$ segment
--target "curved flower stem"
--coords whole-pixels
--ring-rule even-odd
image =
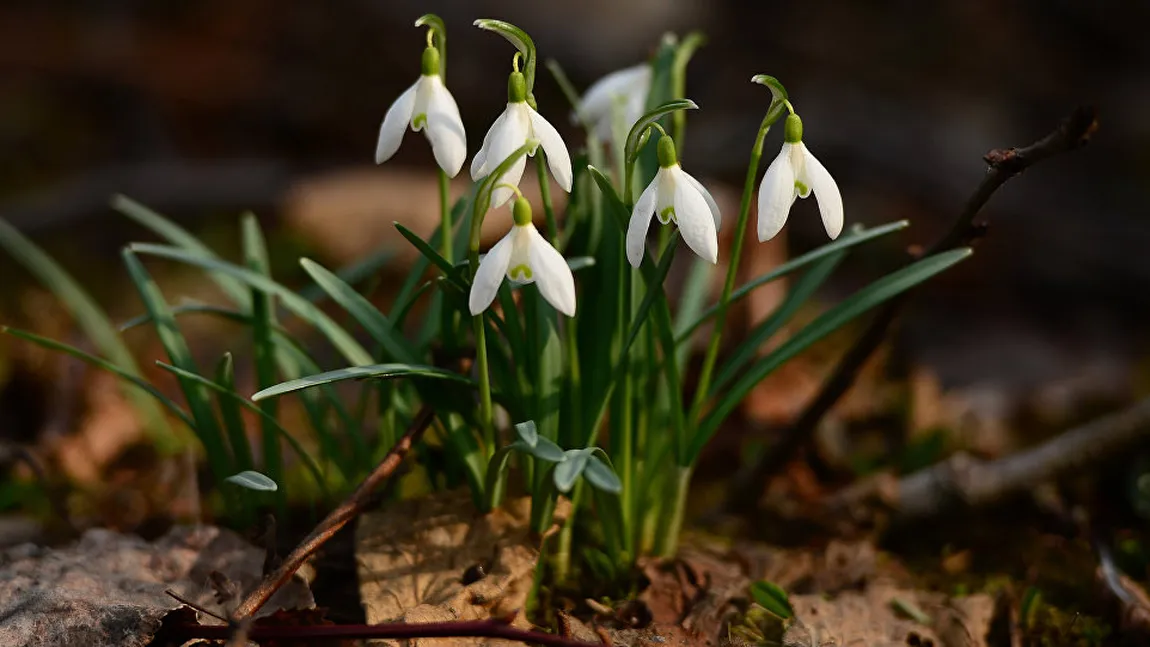
[[[741,200],[739,216],[736,224],[727,273],[719,301],[710,338],[693,403],[687,419],[696,422],[702,413],[703,406],[707,398],[715,363],[717,359],[727,310],[736,279],[739,266],[750,213],[751,202],[765,138],[772,124],[782,116],[785,108],[785,101],[773,101],[762,121],[752,150],[746,176]]]

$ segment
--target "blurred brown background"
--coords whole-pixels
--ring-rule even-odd
[[[124,297],[118,247],[143,235],[106,207],[108,196],[120,191],[178,219],[197,232],[234,249],[235,213],[252,208],[277,234],[277,257],[288,272],[301,252],[339,265],[330,247],[292,228],[291,218],[320,178],[354,178],[347,186],[379,183],[351,210],[384,226],[337,220],[343,206],[317,207],[336,235],[386,230],[411,181],[432,176],[429,148],[410,134],[396,159],[378,169],[371,165],[376,133],[387,106],[415,79],[424,35],[411,24],[422,12],[439,12],[449,28],[448,84],[459,102],[473,152],[502,105],[511,49],[501,38],[470,27],[476,17],[499,17],[518,24],[534,37],[542,59],[557,58],[580,89],[604,73],[643,60],[665,31],[703,30],[710,39],[689,67],[688,94],[703,108],[690,118],[684,166],[697,175],[737,187],[767,94],[747,80],[757,72],[783,79],[806,124],[806,142],[836,177],[843,191],[848,221],[874,224],[908,217],[914,225],[903,237],[857,255],[827,296],[837,297],[897,265],[906,244],[929,241],[946,227],[984,171],[980,157],[991,148],[1028,143],[1047,132],[1078,103],[1099,106],[1102,128],[1088,149],[1042,165],[1005,187],[984,213],[993,223],[974,260],[943,277],[919,297],[902,330],[907,352],[935,367],[946,384],[987,383],[1022,389],[1091,373],[1127,388],[1145,351],[1150,284],[1147,170],[1150,166],[1149,4],[1031,0],[1016,2],[681,2],[657,0],[559,2],[370,0],[333,2],[274,2],[270,0],[56,1],[8,0],[0,9],[0,215],[61,257],[98,295]],[[536,89],[541,111],[563,130],[573,148],[581,136],[567,121],[568,106],[542,67]],[[20,297],[30,280],[5,257],[0,260],[0,322],[29,306]],[[790,245],[803,250],[823,240],[813,201],[805,201],[793,213]],[[773,156],[781,137],[773,132],[766,146]],[[116,313],[133,314],[132,299]]]

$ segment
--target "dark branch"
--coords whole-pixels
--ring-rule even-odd
[[[1150,437],[1150,397],[1127,409],[1071,430],[1030,449],[993,461],[977,461],[964,453],[904,477],[891,487],[872,479],[848,488],[834,497],[829,504],[832,509],[850,509],[877,497],[891,507],[899,518],[917,518],[940,514],[958,507],[975,508],[993,504],[1032,488],[1037,484],[1086,470],[1133,448]]]
[[[391,476],[415,443],[432,421],[434,411],[424,404],[403,436],[384,458],[349,497],[315,527],[271,574],[265,577],[258,587],[248,594],[232,614],[232,622],[236,623],[255,614],[271,597],[303,564],[316,550],[330,539],[345,525],[361,513],[371,501],[373,491]],[[258,639],[253,633],[252,640]]]
[[[291,626],[253,625],[248,630],[246,638],[253,641],[289,640],[295,642],[311,640],[324,641],[366,639],[404,639],[462,637],[490,638],[509,640],[555,647],[600,647],[599,643],[584,642],[558,635],[520,629],[499,620],[479,620],[421,624],[391,623],[372,625],[325,625]],[[173,636],[183,640],[226,640],[231,636],[232,627],[224,625],[207,626],[199,625],[182,625],[172,628]]]
[[[726,504],[727,510],[745,510],[754,509],[768,479],[790,460],[809,439],[822,419],[854,383],[861,368],[881,344],[911,292],[906,292],[890,301],[879,310],[863,333],[840,361],[815,398],[811,401],[781,440],[730,490],[731,495]],[[927,256],[971,244],[985,233],[985,223],[976,223],[975,218],[999,187],[1031,166],[1051,157],[1078,149],[1086,144],[1097,127],[1096,112],[1093,108],[1079,107],[1051,133],[1027,147],[993,150],[983,157],[988,166],[985,176],[965,205],[949,231],[926,252]]]

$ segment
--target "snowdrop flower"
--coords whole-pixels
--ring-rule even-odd
[[[843,207],[841,195],[834,180],[826,169],[809,151],[802,142],[802,123],[797,114],[790,114],[785,121],[785,141],[779,154],[769,166],[761,182],[758,195],[758,240],[764,242],[776,236],[785,224],[791,207],[797,197],[805,198],[814,193],[816,197],[824,226],[829,237],[834,240],[841,232],[843,225]]]
[[[531,140],[537,140],[546,154],[549,169],[563,190],[569,193],[572,187],[573,174],[570,156],[566,146],[555,128],[526,102],[526,83],[522,73],[515,71],[510,76],[508,83],[508,102],[504,111],[491,126],[484,139],[480,149],[473,159],[471,167],[471,176],[474,181],[489,175],[514,152]],[[521,178],[526,164],[526,156],[522,156],[498,181],[499,185],[493,192],[489,209],[501,206],[511,197]],[[536,149],[531,149],[527,155],[534,156]]]
[[[509,233],[493,246],[480,262],[472,286],[469,298],[469,307],[472,315],[477,315],[487,309],[494,299],[504,277],[517,284],[535,283],[543,297],[557,310],[570,317],[574,316],[576,309],[575,290],[572,272],[562,255],[541,235],[533,224],[531,208],[526,199],[519,197],[513,204],[514,225]]]
[[[628,260],[634,268],[642,263],[647,233],[652,215],[657,215],[661,223],[666,224],[673,221],[677,224],[686,243],[698,256],[711,263],[717,263],[718,246],[717,235],[721,219],[717,205],[707,190],[694,178],[682,170],[678,162],[673,140],[665,134],[658,141],[657,150],[660,167],[655,177],[636,202],[630,220],[626,237],[626,249]]]
[[[593,130],[600,141],[612,141],[615,110],[616,104],[620,107],[625,125],[628,129],[643,115],[651,85],[652,71],[650,64],[645,63],[613,72],[593,83],[587,90],[580,101],[579,111],[582,117]]]
[[[417,132],[423,130],[432,147],[437,164],[450,177],[457,175],[466,157],[466,136],[457,105],[440,76],[440,60],[438,50],[429,46],[423,51],[420,78],[397,99],[388,110],[381,126],[375,156],[376,163],[380,164],[391,158],[398,149],[409,123],[412,130]]]

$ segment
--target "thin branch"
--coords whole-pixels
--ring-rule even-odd
[[[370,474],[366,477],[352,494],[313,529],[272,573],[265,577],[258,587],[248,594],[232,614],[233,624],[254,615],[270,598],[304,563],[316,550],[330,539],[345,525],[361,513],[370,503],[373,491],[393,474],[412,447],[432,421],[434,411],[425,404],[418,413],[403,436]],[[257,639],[254,633],[250,638]]]
[[[815,398],[811,401],[787,432],[731,491],[726,507],[729,511],[754,509],[768,479],[790,460],[811,436],[818,424],[854,383],[861,368],[885,339],[888,330],[912,292],[905,292],[882,307],[856,342],[842,358]],[[1052,132],[1027,147],[993,150],[983,157],[988,166],[984,178],[970,197],[949,231],[926,252],[927,256],[971,244],[985,233],[986,224],[974,221],[982,208],[1002,185],[1031,166],[1051,157],[1078,149],[1086,144],[1097,127],[1096,111],[1089,107],[1079,107]]]
[[[959,507],[976,508],[996,503],[1032,488],[1037,484],[1077,472],[1081,472],[1131,449],[1150,438],[1150,398],[1146,398],[1127,409],[1066,432],[1032,448],[992,461],[978,461],[965,454],[958,454],[947,460],[904,477],[893,483],[872,479],[851,487],[834,496],[828,505],[833,509],[849,509],[876,497],[891,507],[899,518],[916,518],[936,515]]]
[[[491,619],[487,620],[431,623],[389,623],[373,625],[308,625],[302,626],[270,625],[253,625],[248,630],[247,639],[253,641],[289,640],[295,642],[311,640],[320,641],[367,639],[404,639],[460,637],[502,639],[542,645],[549,647],[602,647],[599,643],[584,642],[562,636],[516,628],[502,620]],[[184,640],[200,639],[207,640],[225,640],[231,636],[232,627],[224,625],[181,625],[172,628],[174,637]]]

